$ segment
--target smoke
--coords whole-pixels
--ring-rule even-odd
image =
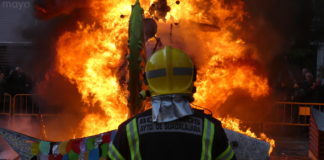
[[[24,69],[33,74],[36,79],[42,79],[48,71],[52,70],[54,66],[55,60],[56,51],[55,50],[56,42],[59,36],[63,33],[70,30],[74,30],[77,26],[77,21],[81,20],[86,22],[90,19],[87,13],[87,9],[75,9],[68,15],[61,15],[50,20],[42,21],[38,21],[37,25],[25,27],[22,31],[22,35],[28,40],[32,42],[32,47],[22,56],[16,57],[16,62],[21,65]]]
[[[31,24],[22,28],[21,33],[25,39],[32,42],[32,46],[22,54],[14,58],[15,64],[20,65],[27,74],[32,78],[35,84],[33,94],[37,96],[33,96],[39,105],[41,114],[54,113],[59,116],[54,117],[48,116],[43,119],[45,126],[45,134],[42,138],[48,138],[51,140],[64,140],[67,138],[71,138],[74,136],[80,136],[79,131],[77,127],[84,115],[84,111],[81,109],[84,104],[82,104],[81,97],[76,88],[76,86],[55,71],[56,51],[56,43],[60,35],[65,32],[75,30],[78,26],[77,22],[80,21],[87,23],[92,23],[91,19],[91,15],[86,7],[87,5],[87,1],[71,0],[37,0],[34,5],[35,8],[34,13],[38,20],[36,25]],[[29,135],[33,132],[23,132]],[[36,137],[40,137],[40,135],[35,135]],[[60,129],[60,133],[56,131]],[[27,126],[32,126],[31,123]]]
[[[81,96],[78,91],[75,85],[71,84],[68,80],[59,74],[55,72],[50,72],[46,74],[46,78],[38,83],[36,92],[39,97],[35,97],[42,108],[41,113],[56,113],[56,117],[45,117],[44,120],[46,135],[46,137],[52,140],[64,140],[67,138],[74,136],[81,136],[77,133],[80,133],[78,126],[82,119],[84,114],[83,107],[84,109],[84,105],[81,100]],[[57,132],[59,130],[62,132]]]
[[[264,1],[252,0],[250,1],[246,1],[246,9],[249,16],[246,20],[245,29],[249,30],[250,34],[244,36],[246,41],[254,44],[258,49],[261,56],[261,61],[267,65],[271,64],[276,56],[281,56],[286,50],[290,48],[294,45],[298,45],[301,43],[303,43],[309,39],[308,35],[311,19],[311,5],[312,1],[298,0],[289,0],[285,1],[275,0],[266,0]]]
[[[57,16],[62,15],[73,15],[73,12],[76,10],[74,9],[85,8],[88,6],[88,1],[86,0],[36,0],[35,5],[34,3],[35,12],[36,16],[41,19],[51,19]]]
[[[246,13],[244,16],[242,21],[232,21],[239,25],[239,28],[232,28],[233,39],[238,38],[242,38],[247,44],[257,49],[258,58],[257,60],[269,70],[269,66],[277,56],[281,56],[286,50],[297,44],[305,42],[308,38],[308,32],[311,19],[311,1],[299,0],[296,1],[292,0],[283,1],[277,0],[265,0],[261,1],[255,0],[251,0],[247,1],[244,1],[244,9]],[[200,45],[201,42],[197,42],[197,38],[198,36],[191,32],[188,32],[188,29],[193,30],[198,29],[207,32],[215,32],[220,31],[220,19],[223,18],[213,13],[214,11],[212,1],[198,1],[191,1],[199,12],[202,16],[204,21],[200,22],[187,22],[176,24],[171,27],[164,23],[159,23],[159,34],[163,39],[164,44],[175,45],[186,50],[190,53],[195,52]],[[237,0],[225,1],[219,0],[224,4],[223,8],[231,8],[242,1]],[[241,16],[234,13],[230,18]],[[170,37],[170,32],[174,33],[172,37]],[[189,2],[181,1],[181,3],[187,3]]]
[[[204,47],[213,40],[213,36],[222,35],[216,33],[226,30],[230,30],[233,41],[241,39],[245,42],[246,49],[239,61],[225,60],[224,64],[220,64],[216,67],[229,65],[240,66],[240,64],[251,66],[256,69],[254,74],[267,77],[270,81],[275,78],[276,74],[271,73],[280,71],[283,66],[278,64],[277,59],[284,59],[285,52],[293,46],[302,44],[308,39],[307,35],[311,17],[311,1],[299,0],[290,0],[286,1],[274,0],[254,0],[244,1],[244,7],[245,13],[241,19],[239,14],[230,15],[225,18],[213,13],[215,9],[212,1],[198,1],[191,1],[199,12],[195,13],[203,17],[200,22],[184,21],[170,25],[161,21],[158,24],[158,34],[164,45],[171,45],[187,52],[193,59],[198,69],[206,64],[210,58],[210,54],[206,53],[211,51]],[[217,110],[221,116],[229,115],[247,120],[260,120],[274,105],[275,100],[272,95],[255,99],[251,98],[248,94],[240,89],[235,89],[231,95],[222,105],[214,102],[209,102],[209,105],[221,105]],[[241,1],[237,0],[227,1],[220,0],[222,7],[234,11],[236,6],[240,6]],[[239,26],[233,25],[225,26],[228,28],[223,28],[223,21],[230,21]],[[210,39],[200,39],[201,35],[210,33]],[[179,3],[189,3],[184,0]],[[210,106],[202,106],[207,108]],[[216,53],[221,55],[223,53]],[[173,8],[171,7],[171,13]]]
[[[283,1],[277,0],[249,0],[245,2],[245,8],[247,15],[242,24],[242,28],[239,32],[246,43],[254,46],[257,50],[259,67],[269,79],[269,84],[273,88],[273,83],[278,77],[278,73],[287,68],[286,52],[292,47],[309,43],[308,41],[309,29],[311,18],[311,5],[312,1],[298,0],[287,0]],[[235,116],[243,120],[261,121],[272,116],[267,115],[275,105],[275,96],[271,92],[269,97],[262,98],[255,100],[252,99],[242,92],[238,91],[227,100],[221,109],[222,115],[229,114]]]

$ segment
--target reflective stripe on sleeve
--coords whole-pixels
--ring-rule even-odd
[[[231,160],[232,159],[234,155],[234,151],[232,149],[230,144],[228,144],[228,146],[224,152],[219,155],[216,159],[217,160]]]
[[[128,123],[126,127],[128,142],[130,150],[131,155],[131,159],[134,160],[141,160],[141,156],[139,146],[139,139],[137,125],[136,118],[135,118],[130,122]]]
[[[212,156],[212,146],[214,135],[215,129],[215,125],[207,119],[205,117],[204,122],[204,127],[202,141],[202,147],[201,160],[211,160]]]
[[[109,146],[108,155],[110,159],[115,160],[125,160],[125,159],[120,153],[117,149],[112,142],[109,144]]]

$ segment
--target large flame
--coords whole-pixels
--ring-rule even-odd
[[[79,27],[76,31],[65,32],[59,39],[57,43],[57,71],[69,79],[73,83],[77,85],[79,91],[82,95],[82,99],[87,107],[81,109],[88,113],[84,118],[80,125],[83,131],[82,136],[87,136],[114,129],[127,118],[127,93],[125,85],[119,81],[120,77],[118,71],[125,59],[128,25],[128,21],[131,10],[131,5],[135,2],[131,0],[107,1],[93,1],[90,4],[89,8],[94,19],[95,24],[86,24],[79,21]],[[198,105],[207,107],[212,110],[215,111],[232,95],[235,89],[242,89],[249,93],[251,97],[256,98],[267,95],[269,91],[268,83],[266,78],[256,73],[257,68],[244,62],[245,58],[254,61],[258,61],[258,57],[255,50],[234,34],[235,32],[240,30],[240,25],[245,15],[243,1],[229,2],[232,4],[225,4],[224,0],[213,0],[209,1],[193,0],[174,2],[169,3],[171,10],[167,15],[165,21],[160,21],[159,24],[180,24],[182,26],[192,26],[190,32],[180,32],[176,34],[183,37],[190,37],[194,39],[199,47],[198,52],[192,53],[189,48],[183,47],[193,57],[198,69],[197,92],[194,96]],[[258,137],[249,131],[241,131],[238,120],[228,118],[223,121],[225,127],[235,130],[253,137]],[[153,2],[148,0],[141,2],[145,12]],[[269,142],[274,146],[274,141],[262,134],[259,138]],[[194,42],[192,39],[184,38],[182,43],[190,43]],[[213,116],[217,117],[217,113]],[[146,12],[145,15],[150,15]]]
[[[131,2],[117,3],[109,1],[95,1],[91,4],[92,14],[96,23],[90,25],[79,22],[79,28],[75,31],[71,32],[67,32],[61,35],[57,43],[57,68],[58,72],[67,77],[71,82],[76,84],[84,102],[89,108],[79,108],[88,112],[81,124],[83,132],[82,135],[87,136],[110,130],[116,129],[120,123],[127,118],[127,94],[124,87],[119,83],[118,72],[120,65],[124,60],[126,51],[124,46],[127,39],[127,26],[128,22],[127,18],[121,19],[120,16],[123,13],[129,13]]]

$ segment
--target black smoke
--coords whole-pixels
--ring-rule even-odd
[[[270,112],[273,107],[274,107],[276,99],[273,90],[277,82],[281,80],[282,77],[288,79],[293,83],[293,80],[297,77],[301,70],[300,66],[296,66],[290,58],[288,53],[295,48],[312,48],[311,43],[314,39],[312,35],[311,27],[313,23],[314,11],[314,1],[304,0],[245,0],[245,10],[247,14],[243,21],[241,30],[237,32],[244,40],[248,44],[250,44],[256,47],[259,58],[259,65],[258,70],[263,70],[268,78],[271,89],[270,92],[270,96],[254,100],[242,91],[238,91],[226,101],[220,111],[223,116],[228,114],[240,118],[238,119],[253,121],[261,121],[272,116]],[[310,54],[308,58],[312,58]]]
[[[62,140],[74,136],[81,136],[77,133],[80,133],[77,127],[84,115],[82,108],[84,105],[82,102],[80,93],[78,92],[77,87],[66,78],[55,71],[56,51],[56,43],[59,37],[65,32],[73,31],[78,28],[78,21],[91,24],[93,22],[85,1],[67,0],[69,1],[53,0],[37,0],[34,5],[34,15],[37,23],[36,25],[32,24],[28,26],[24,26],[21,33],[25,39],[32,43],[28,50],[16,57],[15,58],[15,63],[23,68],[24,71],[30,74],[28,76],[32,77],[34,84],[33,90],[34,98],[37,102],[42,114],[48,113],[60,115],[55,118],[44,119],[48,138],[52,140]],[[60,129],[60,133],[56,131]]]

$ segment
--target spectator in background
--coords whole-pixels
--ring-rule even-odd
[[[0,94],[1,98],[2,96],[6,91],[7,82],[6,82],[4,73],[2,72],[0,72]]]
[[[315,82],[314,82],[312,73],[308,72],[306,73],[305,74],[305,80],[300,84],[300,88],[302,89],[304,93],[303,92],[303,96],[301,100],[305,102],[311,102],[312,100],[312,95],[314,91],[315,87]]]
[[[320,92],[319,90],[320,99],[320,102],[324,103],[324,83],[323,79],[324,81],[323,77],[321,80],[321,84],[319,88]]]
[[[311,74],[307,68],[302,68],[301,73],[301,77],[297,78],[293,83],[292,88],[291,100],[299,102],[305,101],[306,92],[309,87],[309,82],[311,78],[310,77],[309,73]],[[309,81],[307,81],[306,78],[308,75]]]
[[[315,82],[313,75],[307,68],[303,68],[301,72],[302,77],[299,77],[299,78],[286,81],[281,78],[275,86],[274,86],[276,91],[277,99],[278,100],[290,101],[290,100],[298,102],[317,102],[324,103],[324,79],[317,79]]]
[[[315,83],[313,89],[314,87],[313,91],[314,89],[312,96],[312,102],[320,103],[324,103],[324,86],[322,82],[322,81],[323,80],[318,78]]]
[[[316,95],[315,94],[316,98],[316,102],[323,103],[324,103],[324,81],[323,81],[324,79],[319,79],[315,82],[317,82]]]
[[[281,101],[289,101],[290,99],[291,89],[287,83],[285,81],[281,80],[278,85],[280,86],[275,86],[277,91],[276,95],[278,96],[277,99]]]
[[[303,97],[303,90],[300,88],[299,83],[295,81],[293,84],[293,94],[291,99],[294,101],[300,101],[301,97]]]
[[[11,70],[8,76],[7,80],[9,89],[8,92],[12,95],[18,94],[20,93],[24,93],[25,88],[26,78],[21,68],[17,66],[14,70]]]
[[[307,68],[303,68],[302,70],[302,74],[303,80],[305,80],[306,74],[306,73],[310,73],[310,72]]]
[[[33,79],[30,77],[26,76],[25,81],[24,89],[24,93],[29,94],[33,93],[32,92],[33,86]]]
[[[303,102],[310,102],[312,99],[312,93],[314,89],[315,85],[313,80],[313,76],[312,73],[308,72],[306,72],[304,78],[303,78],[304,80],[299,82],[295,82],[293,86],[293,99],[294,101]],[[304,72],[304,69],[303,70]]]

